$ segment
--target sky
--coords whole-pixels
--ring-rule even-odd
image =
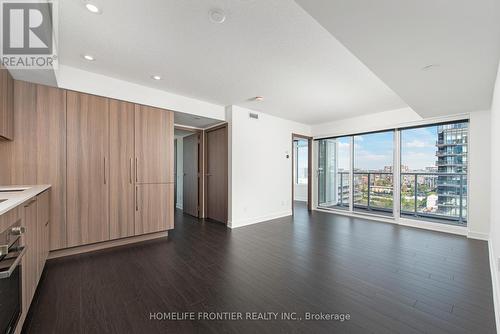
[[[436,148],[435,143],[437,139],[437,126],[403,130],[401,132],[401,154],[402,164],[407,166],[412,170],[421,170],[426,167],[435,166],[436,158]],[[383,170],[384,166],[393,166],[393,131],[384,132],[362,135],[354,137],[355,153],[354,168],[362,170]],[[350,142],[350,137],[337,138],[339,152],[338,156],[339,160],[338,163],[339,169],[349,170]]]

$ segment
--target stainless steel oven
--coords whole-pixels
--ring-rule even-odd
[[[25,248],[20,245],[20,238],[24,231],[24,227],[21,226],[21,220],[19,220],[6,230],[0,234],[0,333],[7,334],[13,333],[22,310],[22,288],[21,265],[21,260],[25,253]]]

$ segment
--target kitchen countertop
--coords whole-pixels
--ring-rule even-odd
[[[51,187],[51,185],[11,185],[9,186],[0,186],[0,215],[1,215],[16,207],[20,205],[41,193]],[[3,192],[7,190],[15,189],[17,188],[27,188],[26,190],[20,191],[11,191]]]

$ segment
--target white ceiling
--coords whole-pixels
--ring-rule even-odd
[[[205,117],[197,116],[185,113],[174,111],[174,123],[178,125],[182,125],[187,126],[198,128],[205,128],[222,122],[219,120],[213,119]]]
[[[177,129],[174,129],[174,135],[177,137],[183,137],[194,134],[194,132],[180,129],[175,128]]]
[[[411,108],[424,117],[458,113],[489,109],[491,104],[492,94],[500,53],[500,0],[379,0],[375,1],[357,0],[296,0],[299,4],[394,90]],[[435,68],[422,72],[423,67],[430,64],[439,64]]]
[[[104,11],[99,16],[86,11],[83,0],[59,1],[59,63],[222,105],[239,105],[289,119],[310,124],[405,107],[405,103],[317,22],[292,0],[152,0],[139,2],[130,0],[92,0]],[[214,24],[207,18],[210,8],[222,8],[228,16],[224,24]],[[85,53],[93,54],[97,61],[90,63],[80,57]],[[265,100],[261,102],[248,101],[252,96],[263,95]],[[153,74],[160,74],[164,80],[154,81],[149,77]]]

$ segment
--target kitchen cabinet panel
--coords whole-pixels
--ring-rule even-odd
[[[173,204],[174,188],[174,184],[170,183],[171,184],[136,184],[136,198],[135,229],[136,235],[168,230],[174,228],[174,209]]]
[[[126,237],[134,235],[134,221],[135,217],[134,208],[134,198],[135,194],[134,189],[134,177],[135,173],[134,168],[134,111],[134,104],[116,100],[110,100],[110,152],[110,179],[109,183],[110,189],[110,239]]]
[[[91,95],[68,91],[67,96],[67,246],[70,247],[109,240],[109,120],[109,110],[108,99]]]
[[[136,105],[135,110],[135,128],[136,182],[141,184],[146,183],[173,183],[174,141],[174,121],[173,112],[148,106]]]
[[[36,105],[37,123],[37,184],[51,184],[50,219],[51,224],[50,231],[50,250],[66,248],[66,90],[42,85],[37,85],[36,91],[37,101]]]

